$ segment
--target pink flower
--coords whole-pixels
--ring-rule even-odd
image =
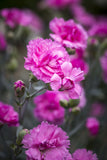
[[[63,97],[62,93],[55,91],[57,92],[53,91],[47,91],[47,92],[34,98],[34,102],[36,105],[36,109],[35,107],[34,113],[35,117],[36,117],[41,121],[45,120],[52,123],[57,124],[61,124],[63,122],[64,118],[64,108],[61,107],[59,102]],[[62,94],[62,98],[61,96]]]
[[[57,42],[52,42],[52,40],[51,39],[47,39],[37,38],[39,39],[32,40],[30,41],[28,46],[27,47],[27,52],[28,50],[27,57],[26,59],[25,57],[25,66],[24,64],[25,69],[30,70],[31,70],[34,75],[35,76],[39,79],[45,81],[43,82],[49,83],[51,81],[51,77],[55,74],[62,75],[61,68],[61,64],[65,61],[69,61],[69,56],[65,49],[61,45],[56,43]]]
[[[12,28],[14,28],[18,25],[19,25],[31,28],[31,29],[39,31],[40,30],[42,30],[43,25],[41,19],[35,14],[31,11],[29,10],[21,10],[16,8],[13,8],[9,9],[5,9],[1,10],[1,14],[2,16],[5,20],[7,25],[8,25]]]
[[[6,49],[7,43],[5,38],[3,34],[1,32],[0,34],[0,51],[2,51]]]
[[[19,120],[18,113],[15,111],[14,111],[13,107],[7,104],[5,104],[1,102],[0,103],[0,123],[5,124],[7,124],[9,126],[18,126],[19,124]]]
[[[91,27],[92,25],[96,23],[96,19],[95,18],[92,14],[87,12],[84,7],[81,6],[83,5],[77,4],[73,4],[75,5],[71,5],[71,11],[73,14],[76,20],[83,25],[87,27]]]
[[[82,69],[78,68],[73,68],[71,63],[69,62],[64,62],[61,66],[62,71],[64,75],[65,76],[61,77],[57,74],[54,74],[51,79],[51,87],[53,90],[57,90],[59,89],[63,91],[63,89],[65,93],[69,95],[70,98],[74,99],[78,99],[81,94],[81,87],[79,83],[81,81],[84,79],[84,72],[80,70]]]
[[[26,151],[27,159],[28,160],[72,160],[71,156],[68,150],[68,149],[70,142],[68,139],[68,137],[64,131],[60,128],[54,125],[50,124],[49,124],[46,122],[42,122],[41,125],[37,126],[37,127],[30,130],[30,134],[26,134],[23,139],[22,144],[24,144],[24,148],[29,149]]]
[[[94,136],[98,134],[99,130],[99,126],[100,126],[99,122],[96,118],[92,117],[89,117],[88,119],[87,117],[86,126],[92,136]]]
[[[16,89],[20,88],[18,89],[23,89],[21,88],[25,87],[25,85],[23,81],[21,80],[17,80],[14,84],[14,88]]]
[[[85,49],[87,46],[87,42],[88,36],[86,32],[81,25],[77,24],[71,19],[67,21],[63,21],[65,20],[62,18],[55,18],[51,21],[50,22],[50,28],[54,33],[55,34],[50,34],[51,37],[56,41],[67,47],[74,49]]]
[[[107,50],[104,55],[100,58],[100,62],[103,70],[103,78],[106,83],[107,83]]]
[[[89,70],[89,67],[87,63],[85,62],[83,58],[76,58],[75,56],[71,56],[71,62],[73,67],[76,68],[74,67],[79,68],[83,71],[84,71],[85,74],[87,74]]]
[[[107,22],[105,21],[101,22],[99,19],[100,22],[95,23],[91,28],[89,31],[89,35],[92,36],[102,37],[106,37],[107,35]]]
[[[92,151],[88,151],[85,149],[78,149],[71,155],[73,156],[73,160],[98,160],[97,156],[95,153],[94,155]]]
[[[50,8],[61,9],[62,9],[71,4],[79,2],[81,0],[45,0],[46,5],[50,7]]]
[[[80,103],[79,101],[78,107],[82,109],[83,108],[85,107],[86,103],[86,98],[84,89],[82,88],[81,94],[79,98],[80,98]]]

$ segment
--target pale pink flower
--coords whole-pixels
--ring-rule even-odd
[[[64,131],[60,128],[52,124],[48,124],[47,122],[42,122],[41,125],[40,125],[36,127],[31,130],[30,129],[30,134],[26,134],[23,139],[22,144],[24,144],[24,146],[23,147],[27,149],[26,153],[27,157],[27,160],[72,160],[71,156],[68,150],[70,144],[70,140],[69,142],[68,137]]]
[[[14,110],[12,106],[7,104],[5,104],[1,102],[0,103],[0,123],[5,124],[7,124],[9,126],[18,126],[19,124],[19,117],[17,112],[15,111]]]
[[[42,30],[43,26],[43,24],[41,20],[36,14],[31,11],[27,9],[25,10],[21,10],[17,8],[12,8],[10,9],[5,9],[1,10],[1,14],[2,16],[5,20],[7,25],[8,25],[12,28],[14,28],[18,26],[19,25],[31,28],[31,29],[39,31]]]
[[[100,123],[99,122],[96,118],[92,117],[89,117],[88,119],[87,117],[86,126],[92,136],[94,136],[98,134],[99,130]]]
[[[25,69],[30,70],[31,70],[34,75],[35,76],[39,79],[45,81],[43,82],[49,83],[51,81],[51,77],[55,74],[62,76],[61,65],[64,61],[68,61],[69,60],[69,56],[64,47],[63,47],[59,44],[55,42],[54,43],[51,39],[47,39],[37,38],[39,39],[32,40],[30,41],[28,46],[27,47],[27,52],[28,50],[27,57],[26,59],[25,57],[25,66],[24,64]]]
[[[83,25],[87,27],[91,27],[92,25],[96,23],[96,19],[95,18],[92,14],[87,12],[83,6],[79,4],[73,4],[75,5],[71,5],[71,11],[73,14],[76,20]]]
[[[47,91],[47,92],[34,98],[34,103],[36,104],[36,108],[34,109],[34,113],[35,117],[39,118],[37,119],[41,121],[45,120],[51,123],[57,124],[61,124],[63,122],[64,118],[64,108],[61,107],[59,101],[60,103],[61,98],[62,100],[63,98],[62,92],[54,91]]]
[[[80,101],[77,107],[81,108],[81,109],[85,107],[86,103],[86,99],[85,92],[82,86],[82,89],[81,94],[79,98],[80,98]]]
[[[2,51],[6,49],[7,43],[5,38],[3,34],[1,32],[0,34],[0,51]]]
[[[63,18],[53,18],[55,19],[51,20],[49,25],[51,30],[53,33],[54,34],[50,34],[51,38],[52,38],[56,41],[67,47],[74,49],[85,49],[87,46],[87,41],[88,37],[87,33],[81,25],[75,23],[72,19],[66,21],[65,22]]]
[[[104,55],[100,58],[100,61],[103,72],[103,78],[106,83],[107,83],[107,50]]]
[[[71,155],[73,156],[73,160],[98,160],[97,156],[94,152],[94,155],[93,152],[89,150],[88,152],[86,149],[78,149]]]
[[[46,5],[51,8],[58,9],[62,9],[70,5],[71,4],[79,2],[81,0],[45,0]]]
[[[79,68],[83,71],[84,71],[85,74],[87,74],[89,70],[89,66],[88,65],[83,58],[79,58],[74,56],[69,57],[71,58],[71,62],[73,67],[75,68]]]
[[[53,90],[57,90],[59,89],[63,91],[63,89],[65,93],[69,95],[70,98],[74,99],[78,99],[81,94],[81,90],[80,81],[82,81],[84,78],[84,72],[80,70],[82,69],[78,68],[73,68],[71,63],[69,62],[64,62],[61,66],[62,71],[64,75],[65,76],[61,77],[57,74],[54,74],[51,79],[51,87]]]

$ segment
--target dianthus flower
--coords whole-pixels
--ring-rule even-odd
[[[34,75],[35,76],[39,79],[45,81],[43,82],[49,83],[51,80],[51,78],[55,73],[59,75],[62,75],[61,69],[61,65],[64,61],[68,61],[69,60],[69,56],[64,47],[63,47],[59,44],[55,42],[54,43],[51,39],[47,39],[37,38],[39,39],[31,40],[29,43],[27,47],[28,54],[27,52],[27,58],[25,58],[25,63],[24,65],[25,69],[30,70],[31,70]]]
[[[51,123],[57,124],[61,124],[63,122],[64,118],[64,108],[61,107],[59,101],[64,98],[62,96],[61,98],[62,92],[48,91],[47,92],[34,98],[34,102],[36,105],[36,109],[35,107],[34,113],[35,117],[36,117],[41,121],[45,120]]]
[[[87,63],[85,62],[83,58],[79,58],[77,57],[71,56],[71,62],[73,67],[75,68],[79,68],[83,71],[84,71],[85,74],[87,74],[89,69],[89,67]]]
[[[50,34],[51,38],[52,38],[56,41],[67,47],[74,49],[85,49],[87,45],[87,40],[88,36],[86,32],[82,26],[78,24],[77,24],[71,19],[67,21],[63,21],[65,20],[62,18],[55,18],[51,21],[50,22],[50,28],[54,34]]]
[[[107,83],[107,50],[104,55],[100,58],[100,62],[103,70],[103,78],[106,83]]]
[[[99,130],[99,126],[100,126],[99,122],[96,118],[92,117],[88,117],[90,118],[87,118],[86,125],[87,129],[89,130],[90,134],[94,136],[98,134]]]
[[[17,112],[15,111],[14,111],[13,107],[7,104],[5,104],[1,102],[0,103],[0,123],[5,124],[7,124],[9,126],[18,126],[19,124],[19,117]]]
[[[76,3],[80,1],[81,0],[45,0],[46,5],[50,7],[51,8],[59,9],[63,9],[64,8],[70,4]]]
[[[72,160],[71,156],[68,150],[70,142],[68,139],[68,137],[64,131],[60,128],[54,125],[50,124],[49,124],[46,122],[42,122],[41,125],[37,126],[37,127],[30,130],[30,134],[26,134],[23,139],[22,144],[24,144],[24,146],[23,147],[27,149],[26,153],[27,157],[27,160]]]
[[[96,20],[94,16],[90,13],[87,12],[84,7],[83,7],[79,4],[73,4],[75,5],[71,5],[71,11],[73,14],[76,20],[83,25],[87,27],[91,27],[94,23],[95,25]]]
[[[14,28],[19,25],[28,27],[34,30],[41,30],[43,25],[41,19],[35,14],[31,11],[29,10],[21,10],[17,8],[12,8],[10,9],[5,9],[1,10],[1,14],[2,16],[5,20],[7,25],[8,25],[12,28]]]
[[[101,22],[100,20],[98,24],[98,22],[93,25],[89,31],[89,35],[91,36],[102,37],[106,37],[107,35],[107,22],[106,21],[102,22],[104,21]]]
[[[81,87],[79,82],[83,80],[84,78],[84,72],[80,70],[82,69],[78,68],[73,68],[71,63],[69,62],[64,62],[61,66],[62,71],[64,75],[65,76],[61,77],[57,74],[54,74],[51,79],[51,87],[53,90],[57,90],[59,89],[65,92],[65,94],[68,94],[70,98],[74,99],[78,99],[81,94]]]
[[[98,160],[97,156],[95,153],[94,155],[92,151],[88,151],[85,149],[78,149],[71,155],[73,156],[73,160]]]
[[[6,47],[7,43],[5,38],[3,34],[1,32],[0,35],[0,51],[2,51],[6,49]]]

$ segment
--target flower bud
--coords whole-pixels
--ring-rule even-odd
[[[68,102],[65,100],[61,100],[60,103],[61,106],[65,108],[68,108]]]
[[[19,80],[15,82],[14,85],[15,93],[17,97],[22,97],[24,95],[25,89],[25,85],[23,81],[21,80]]]
[[[68,103],[70,109],[71,108],[78,106],[78,105],[80,102],[80,100],[78,99],[70,99]]]
[[[77,114],[79,113],[81,109],[79,107],[75,107],[73,108],[72,109],[72,113]]]
[[[30,72],[29,77],[30,81],[35,82],[37,82],[38,81],[36,77],[31,73]]]
[[[16,143],[19,145],[21,145],[21,143],[23,139],[24,136],[29,133],[29,130],[28,129],[24,129],[20,131],[16,140]]]

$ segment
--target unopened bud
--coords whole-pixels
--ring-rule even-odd
[[[24,129],[20,131],[16,140],[16,143],[19,145],[21,145],[21,143],[25,135],[30,133],[28,129]]]
[[[21,80],[19,80],[15,82],[14,85],[15,93],[17,97],[22,97],[24,95],[25,89],[25,85],[23,81]]]
[[[65,100],[61,100],[60,103],[61,106],[65,108],[68,108],[68,102]]]
[[[69,107],[69,108],[73,108],[77,106],[79,106],[77,105],[81,102],[80,101],[79,99],[70,99],[68,103]]]
[[[36,77],[31,73],[30,72],[29,77],[30,81],[35,82],[37,82],[38,81]]]
[[[74,107],[73,109],[72,107],[72,112],[76,114],[78,114],[80,112],[80,108],[78,107]]]

